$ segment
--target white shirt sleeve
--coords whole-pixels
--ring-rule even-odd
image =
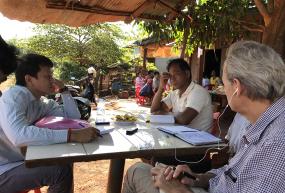
[[[72,97],[70,93],[68,92],[63,92],[65,93],[61,93],[61,96],[63,101],[63,105],[64,109],[65,117],[71,118],[80,119],[81,115],[79,111],[78,107],[75,101]]]
[[[38,108],[41,108],[41,112],[43,112],[43,115],[41,116],[62,116],[70,118],[79,119],[80,119],[81,115],[78,109],[77,103],[76,103],[69,92],[63,92],[65,93],[61,93],[61,96],[63,101],[63,105],[59,105],[58,103],[53,100],[44,98],[41,98],[41,103]]]
[[[173,101],[172,103],[173,97],[172,95],[175,94],[173,92],[175,91],[170,92],[165,98],[163,98],[161,102],[164,102],[167,106],[170,110],[173,106]]]
[[[0,99],[0,126],[7,138],[17,147],[31,145],[40,145],[49,144],[62,143],[67,141],[67,130],[51,130],[47,128],[39,128],[33,125],[35,121],[45,116],[52,115],[60,116],[64,112],[60,106],[54,102],[50,100],[46,100],[46,103],[42,100],[31,100],[30,96],[32,96],[27,92],[14,90],[10,92],[5,93]]]

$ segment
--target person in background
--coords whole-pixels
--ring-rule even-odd
[[[32,168],[26,168],[24,164],[24,156],[21,150],[30,145],[42,145],[71,142],[87,143],[91,141],[97,137],[97,130],[91,127],[78,130],[74,129],[62,130],[53,130],[46,128],[39,128],[33,124],[38,120],[47,116],[59,116],[73,118],[81,118],[76,104],[69,92],[62,82],[53,78],[52,70],[53,64],[51,60],[43,56],[35,54],[27,54],[20,59],[16,71],[16,85],[5,91],[0,99],[0,180],[0,192],[11,193],[24,191],[45,186],[49,186],[48,192],[55,193],[69,193],[73,192],[73,169],[71,165],[64,165],[48,166]],[[63,99],[63,106],[61,106],[53,100],[49,100],[42,97],[53,92],[55,90],[60,92]]]
[[[164,114],[170,112],[174,114],[176,124],[188,125],[193,128],[206,131],[210,131],[212,124],[212,118],[213,114],[212,110],[211,99],[209,94],[206,90],[196,83],[192,82],[191,73],[190,67],[186,61],[182,59],[174,59],[169,62],[167,67],[168,73],[163,73],[160,79],[160,84],[158,90],[155,95],[151,107],[151,113],[160,114]],[[163,95],[165,85],[169,79],[172,83],[173,89],[165,98],[162,98],[162,93]]]
[[[89,76],[86,80],[85,87],[84,85],[84,90],[82,96],[82,97],[86,98],[91,102],[96,104],[97,105],[94,94],[95,94],[95,90],[94,88],[93,81],[94,81],[92,77],[90,79]]]
[[[272,48],[254,41],[240,41],[231,45],[226,56],[223,72],[223,81],[227,98],[231,109],[239,113],[249,121],[250,125],[246,127],[237,152],[228,164],[218,169],[213,169],[208,172],[198,174],[191,171],[187,165],[179,165],[175,168],[168,166],[164,167],[138,166],[131,168],[127,175],[124,185],[123,193],[137,193],[141,192],[148,193],[158,193],[160,189],[166,193],[193,193],[190,187],[200,187],[208,189],[209,193],[230,193],[244,192],[251,193],[264,192],[268,193],[285,192],[285,159],[284,155],[285,145],[285,132],[284,128],[285,122],[285,81],[284,77],[285,71],[285,65],[283,59]],[[182,172],[186,172],[194,176],[195,180],[184,176],[181,180],[177,178]],[[148,182],[142,180],[149,179]]]
[[[156,93],[159,87],[160,75],[160,74],[157,70],[156,72],[155,70],[153,79],[152,84],[153,92]]]
[[[144,105],[145,101],[145,97],[140,96],[140,92],[144,85],[146,81],[145,80],[143,77],[144,77],[143,75],[143,71],[139,71],[135,80],[135,90],[136,102],[141,105]]]
[[[12,73],[16,69],[17,63],[17,56],[19,53],[17,49],[17,48],[12,45],[7,44],[2,38],[0,35],[0,83],[1,83],[7,80],[7,76]],[[0,92],[0,97],[2,94],[0,90]]]
[[[135,80],[135,88],[137,89],[141,89],[143,87],[146,82],[146,81],[143,77],[143,73],[140,71],[138,74],[138,75]]]
[[[216,89],[218,87],[220,80],[220,78],[216,76],[216,73],[214,69],[211,73],[210,82],[211,87],[212,85],[212,90]]]
[[[210,85],[210,81],[205,72],[203,74],[202,83],[202,87],[203,87],[208,90],[209,90]]]

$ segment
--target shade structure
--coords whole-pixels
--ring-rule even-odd
[[[0,12],[5,16],[11,19],[22,21],[28,21],[34,23],[65,24],[73,27],[103,22],[107,22],[124,21],[128,23],[135,19],[153,20],[170,21],[179,15],[185,6],[185,0],[0,0]]]

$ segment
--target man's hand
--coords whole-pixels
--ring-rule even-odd
[[[185,185],[181,183],[178,179],[173,178],[169,179],[165,178],[168,176],[165,174],[170,174],[168,170],[171,168],[170,166],[164,167],[160,165],[157,166],[151,169],[151,173],[153,177],[154,185],[155,187],[159,188],[165,192],[166,193],[192,193],[191,191],[187,189]],[[173,171],[172,168],[171,170]]]
[[[99,136],[99,132],[96,128],[92,127],[87,127],[89,128],[77,129],[71,130],[70,137],[70,142],[74,142],[85,143],[89,142],[93,140]]]
[[[163,72],[161,76],[160,75],[160,80],[159,89],[164,89],[164,87],[165,87],[167,83],[169,78],[170,78],[170,74],[166,72]]]

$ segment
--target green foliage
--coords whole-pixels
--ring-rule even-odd
[[[185,30],[187,26],[189,26],[189,36],[187,37],[186,52],[189,54],[193,52],[198,46],[203,47],[208,47],[214,43],[219,39],[221,39],[226,42],[231,42],[245,34],[245,30],[239,25],[238,20],[244,17],[247,10],[249,10],[250,5],[250,0],[200,0],[196,1],[190,1],[183,10],[184,17],[180,14],[173,23],[166,23],[163,21],[138,21],[140,27],[144,29],[150,36],[155,36],[158,40],[162,37],[176,41],[176,48],[180,48],[182,44]],[[187,21],[188,25],[185,25]]]
[[[64,80],[69,80],[71,76],[78,78],[83,75],[89,65],[96,65],[101,70],[103,74],[107,72],[107,66],[110,64],[122,62],[122,58],[124,54],[124,50],[121,50],[117,42],[122,41],[125,37],[118,26],[109,24],[95,24],[97,25],[92,25],[75,28],[62,25],[37,25],[33,30],[38,34],[26,40],[13,40],[13,43],[18,47],[24,50],[24,52],[32,52],[44,55],[52,59],[57,65],[55,71],[58,76]]]
[[[55,72],[59,72],[58,77],[62,80],[69,80],[73,77],[77,80],[81,79],[82,77],[86,76],[86,67],[82,66],[77,65],[79,64],[64,62],[58,65],[56,69],[57,71]],[[65,73],[62,73],[63,72]]]
[[[152,70],[153,71],[157,71],[158,69],[155,65],[154,63],[147,63],[146,67],[148,71]]]

